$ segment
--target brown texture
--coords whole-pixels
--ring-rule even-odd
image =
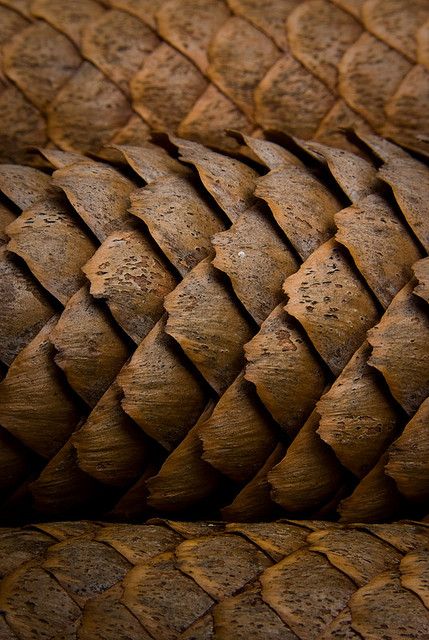
[[[322,441],[317,434],[319,422],[319,415],[314,411],[307,420],[288,449],[284,458],[274,468],[269,474],[268,478],[272,488],[272,498],[290,512],[297,512],[313,509],[321,504],[327,503],[338,491],[341,485],[344,474],[341,466],[330,449]]]
[[[302,4],[290,16],[287,22],[290,48],[295,57],[312,73],[332,90],[336,90],[337,78],[337,67],[346,51],[357,39],[361,33],[361,28],[358,22],[349,14],[338,9],[326,0],[311,0]]]
[[[365,131],[359,132],[366,155],[278,134],[275,144],[256,131],[253,136],[233,132],[231,138],[241,149],[241,160],[174,136],[158,136],[151,142],[112,144],[99,159],[53,148],[38,153],[43,169],[0,166],[0,185],[6,213],[5,246],[1,249],[4,303],[0,396],[1,520],[83,516],[142,520],[155,513],[255,521],[289,514],[367,521],[422,515],[425,494],[424,437],[414,459],[411,442],[405,455],[411,466],[402,466],[400,486],[388,472],[395,441],[401,442],[427,394],[425,383],[427,305],[424,249],[416,236],[424,217],[423,164],[395,146]],[[186,633],[211,633],[213,623],[207,611]],[[395,190],[385,185],[383,174],[394,164]],[[346,613],[328,628],[341,629],[349,621]]]
[[[228,275],[236,295],[258,324],[262,323],[272,310],[281,300],[281,285],[285,277],[296,271],[298,265],[294,255],[285,244],[277,227],[270,221],[271,215],[265,208],[259,204],[248,209],[231,225],[230,229],[211,237],[216,254],[212,264],[218,269]]]
[[[399,217],[388,201],[380,196],[373,194],[359,200],[358,204],[337,213],[335,219],[338,228],[336,239],[348,249],[355,263],[373,292],[384,308],[388,306],[397,292],[409,281],[412,276],[411,265],[418,260],[421,254],[418,246],[408,234]]]
[[[148,435],[159,441],[167,450],[177,444],[195,422],[203,409],[206,399],[205,390],[191,373],[175,347],[174,342],[165,331],[165,318],[163,318],[155,326],[137,348],[129,363],[121,373],[119,381],[124,393],[123,406],[126,411]],[[184,398],[181,390],[185,388],[187,392]]]
[[[289,277],[285,282],[283,288],[289,299],[285,308],[288,313],[299,320],[315,347],[334,374],[338,375],[356,349],[363,341],[367,330],[376,322],[378,315],[377,309],[371,297],[361,282],[356,278],[347,256],[338,243],[331,239],[314,251],[297,273]]]
[[[258,197],[266,201],[272,211],[277,223],[284,232],[302,259],[306,258],[324,241],[333,235],[334,225],[334,213],[341,208],[340,202],[307,168],[291,165],[287,165],[273,170],[258,180],[255,192]]]
[[[272,415],[287,434],[293,437],[300,428],[322,392],[326,383],[324,371],[307,342],[301,330],[280,305],[274,309],[262,325],[260,331],[245,347],[247,363],[245,377],[255,385],[258,395]]]
[[[164,305],[168,315],[165,331],[176,340],[207,381],[218,393],[222,393],[239,372],[243,363],[242,346],[251,336],[251,326],[246,317],[236,305],[227,287],[223,284],[222,280],[211,264],[205,259],[188,274],[172,293],[166,297]]]
[[[261,126],[352,149],[341,127],[370,126],[410,148],[427,153],[427,126],[425,112],[427,79],[426,28],[428,10],[424,0],[363,1],[337,0],[263,0],[221,0],[199,1],[75,0],[50,3],[45,0],[3,0],[0,34],[0,113],[3,124],[2,159],[39,164],[40,160],[31,147],[54,144],[65,150],[98,152],[105,143],[126,141],[135,144],[147,138],[151,129],[175,133],[224,150],[240,152],[237,142],[224,133],[228,127],[250,134]]]
[[[368,333],[368,340],[373,349],[369,364],[377,368],[383,374],[392,393],[408,414],[412,415],[429,393],[429,355],[427,351],[429,336],[429,322],[427,311],[413,294],[413,284],[404,287],[397,295],[379,324]]]
[[[370,470],[391,440],[399,421],[397,412],[383,392],[381,382],[376,373],[367,363],[372,351],[366,341],[355,353],[328,392],[323,395],[317,406],[320,417],[318,432],[322,439],[331,447],[342,464],[360,478]]]
[[[140,230],[112,233],[84,266],[83,270],[91,285],[90,290],[92,296],[106,301],[112,314],[121,328],[138,344],[148,332],[162,316],[164,299],[167,294],[175,288],[176,280],[169,270],[165,260],[157,254]]]
[[[428,480],[429,470],[428,457],[429,436],[427,426],[429,403],[427,398],[421,405],[400,436],[390,447],[388,451],[389,458],[386,467],[386,471],[395,481],[403,495],[414,501],[423,502],[428,498]]]
[[[381,526],[339,525],[308,521],[292,521],[243,525],[190,524],[157,519],[146,525],[116,525],[97,523],[61,523],[3,530],[0,536],[2,632],[5,638],[27,639],[29,627],[47,638],[55,638],[60,631],[64,638],[111,639],[121,637],[139,640],[153,637],[222,640],[232,637],[264,639],[267,633],[275,640],[328,637],[334,629],[345,638],[376,637],[382,634],[397,638],[403,629],[410,638],[424,637],[429,628],[425,572],[428,537],[428,526],[412,522]]]
[[[55,325],[57,317],[53,316],[27,346],[20,352],[11,365],[7,374],[1,385],[0,421],[9,431],[42,456],[50,456],[58,449],[75,427],[78,419],[78,414],[67,390],[59,377],[52,358],[53,347],[49,340],[49,335]],[[18,386],[19,394],[14,391]],[[29,421],[29,410],[32,414]]]

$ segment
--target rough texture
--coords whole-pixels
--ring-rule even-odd
[[[346,137],[344,128],[361,126],[375,130],[412,149],[428,153],[428,126],[426,114],[428,78],[427,29],[429,10],[424,0],[303,0],[209,0],[155,0],[59,0],[54,3],[43,0],[2,0],[0,7],[0,78],[1,160],[41,164],[34,147],[56,145],[65,151],[98,152],[107,143],[139,143],[148,139],[151,130],[175,133],[226,151],[241,152],[240,142],[226,134],[228,128],[250,134],[264,127],[350,149],[357,149]]]
[[[360,525],[342,526],[314,521],[249,524],[194,523],[154,520],[145,525],[118,525],[82,522],[62,522],[0,531],[0,626],[2,637],[26,640],[38,635],[50,640],[60,636],[69,640],[148,640],[154,637],[164,640],[188,639],[227,640],[231,637],[282,640],[302,638],[375,638],[379,637],[421,639],[429,634],[429,615],[426,573],[429,530],[428,525],[412,522],[364,527]]]
[[[3,521],[59,516],[141,519],[155,513],[254,521],[289,514],[368,522],[399,517],[423,517],[428,491],[425,402],[429,391],[427,345],[429,337],[427,289],[425,165],[397,146],[359,130],[366,155],[282,135],[275,141],[235,132],[233,136],[247,162],[170,134],[139,145],[116,143],[104,151],[104,161],[61,150],[48,149],[38,156],[50,165],[44,169],[0,164],[0,188],[2,193],[0,351],[0,515]],[[203,612],[198,633],[206,632]]]

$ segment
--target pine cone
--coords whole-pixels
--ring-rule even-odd
[[[232,520],[257,520],[283,514],[295,517],[341,517],[343,521],[368,522],[423,515],[429,498],[428,435],[429,355],[428,276],[428,168],[399,148],[373,135],[359,133],[367,157],[295,138],[287,148],[266,140],[236,135],[257,161],[243,162],[173,136],[159,144],[115,145],[115,165],[57,150],[43,150],[43,157],[52,164],[52,176],[31,167],[0,164],[0,185],[9,206],[4,208],[5,244],[1,253],[1,358],[7,370],[0,386],[1,485],[4,517],[110,516],[116,518],[140,518],[152,513],[176,513]]]
[[[429,637],[428,564],[429,525],[412,521],[385,525],[358,525],[343,527],[332,523],[286,521],[267,524],[231,524],[189,523],[157,520],[145,525],[113,525],[84,522],[45,524],[32,527],[2,530],[0,534],[0,632],[2,638],[24,640],[35,638],[78,640],[229,640],[233,639],[278,640],[349,638],[356,639],[403,638],[420,640]]]
[[[237,141],[225,134],[225,129],[236,129],[250,135],[261,128],[280,130],[296,136],[350,149],[342,128],[361,126],[427,155],[429,135],[427,113],[429,51],[428,42],[429,8],[426,0],[261,0],[64,0],[0,0],[0,119],[2,126],[0,145],[2,162],[40,163],[30,147],[50,146],[74,152],[97,151],[108,142],[136,144],[146,140],[151,130],[166,131],[227,151],[240,151]]]

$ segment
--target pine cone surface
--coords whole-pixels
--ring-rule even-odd
[[[192,523],[156,520],[144,525],[117,525],[83,522],[60,522],[23,528],[3,529],[0,534],[0,630],[3,638],[25,640],[36,637],[73,640],[191,640],[271,639],[279,640],[348,638],[370,640],[383,637],[421,639],[429,636],[429,604],[427,583],[429,528],[427,524],[410,522],[382,525],[339,525],[314,521],[287,521],[265,524],[234,524]]]
[[[428,168],[400,148],[378,137],[360,132],[367,156],[295,138],[290,148],[241,134],[241,142],[259,161],[241,161],[171,135],[166,148],[146,141],[139,146],[116,145],[114,164],[58,150],[43,150],[52,172],[16,165],[0,165],[0,187],[4,195],[4,245],[1,250],[2,328],[1,342],[4,378],[0,385],[2,518],[28,517],[101,516],[140,519],[151,513],[168,513],[235,520],[259,520],[281,514],[297,517],[340,517],[345,521],[371,522],[424,515],[429,494],[427,400],[429,394],[428,247]]]
[[[174,133],[225,151],[241,152],[238,142],[224,133],[229,128],[252,134],[264,129],[273,129],[350,150],[343,128],[360,126],[427,155],[429,130],[427,116],[429,57],[428,53],[429,9],[426,0],[263,0],[81,0],[2,0],[0,4],[0,81],[1,161],[38,164],[42,163],[30,148],[47,146],[73,152],[99,151],[106,143],[137,144],[147,139],[152,130]]]

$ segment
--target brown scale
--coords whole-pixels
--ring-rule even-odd
[[[364,31],[357,41],[348,49],[339,64],[339,75],[338,88],[340,94],[353,110],[357,111],[375,130],[380,130],[385,122],[384,106],[396,91],[399,85],[411,68],[411,64],[400,54],[394,50],[389,48],[384,42]]]
[[[368,363],[382,373],[392,394],[410,416],[414,413],[422,402],[429,394],[429,357],[427,353],[427,346],[429,338],[429,317],[424,303],[420,303],[413,293],[414,283],[410,283],[403,288],[394,299],[378,325],[368,333],[368,340],[372,348],[372,353]]]
[[[127,486],[139,478],[142,470],[150,457],[151,451],[150,445],[142,432],[124,412],[121,406],[121,390],[115,381],[107,390],[98,402],[83,425],[72,437],[72,442],[77,454],[77,461],[80,468],[94,478],[105,484],[122,487]]]
[[[170,511],[186,509],[206,498],[210,497],[218,488],[220,483],[220,475],[212,466],[202,459],[203,447],[199,436],[201,424],[210,416],[214,406],[210,403],[198,420],[164,462],[158,473],[147,481],[147,486],[149,491],[148,504],[152,507],[161,511]]]
[[[137,348],[128,364],[121,373],[118,380],[124,394],[122,405],[124,409],[143,430],[169,451],[177,445],[195,423],[207,402],[207,391],[189,369],[175,347],[174,341],[165,331],[165,318],[162,318],[155,326]],[[185,398],[182,394],[185,387],[187,391]]]
[[[0,41],[4,50],[4,86],[0,96],[2,119],[5,124],[4,157],[39,162],[27,147],[56,144],[67,150],[99,150],[103,144],[113,141],[139,142],[148,137],[151,127],[184,135],[224,150],[239,151],[238,143],[224,133],[229,127],[251,133],[260,125],[351,148],[341,127],[363,125],[362,116],[379,129],[412,149],[426,151],[424,111],[425,69],[415,63],[426,64],[424,30],[428,12],[423,0],[396,3],[387,13],[383,2],[351,3],[347,0],[312,0],[307,2],[268,0],[261,4],[248,0],[193,2],[114,0],[108,4],[89,0],[55,3],[2,0],[1,8],[5,15]],[[34,52],[45,61],[43,65],[24,65],[27,56]],[[404,100],[412,103],[413,127],[402,105]],[[46,68],[55,82],[47,86]],[[10,84],[9,78],[18,81],[19,89]],[[379,64],[380,51],[386,58]],[[55,55],[60,46],[63,56]]]
[[[108,315],[102,306],[94,304],[94,300],[89,293],[88,287],[83,287],[69,299],[59,320],[51,335],[51,340],[56,350],[55,362],[64,372],[70,385],[91,408],[95,405],[109,385],[113,382],[129,355],[129,347],[122,335],[110,321]],[[91,357],[85,356],[86,352]]]
[[[307,168],[288,164],[271,171],[257,181],[255,194],[269,205],[276,221],[302,259],[306,259],[323,241],[331,237],[335,231],[334,218],[334,213],[342,207],[339,201]]]
[[[411,267],[421,256],[419,247],[408,233],[406,228],[390,203],[384,197],[374,194],[361,199],[358,203],[336,214],[335,219],[338,228],[336,239],[348,249],[356,265],[377,298],[386,310],[395,294],[409,281],[412,275]],[[374,251],[374,235],[379,242],[376,251]]]
[[[105,399],[98,399],[112,381],[107,378],[91,402],[96,403],[90,416],[79,423],[80,431],[76,431],[70,441],[62,442],[62,447],[31,487],[38,508],[48,513],[72,513],[84,496],[85,507],[92,508],[103,497],[102,503],[116,518],[127,513],[144,513],[147,501],[151,506],[152,495],[147,495],[147,480],[157,473],[157,483],[148,483],[164,509],[181,508],[180,499],[192,504],[192,494],[201,478],[211,477],[213,483],[204,495],[198,494],[199,501],[212,500],[224,480],[214,471],[209,462],[237,484],[234,495],[227,497],[231,514],[242,512],[248,518],[257,517],[258,509],[265,513],[278,513],[277,507],[269,501],[269,484],[273,467],[285,453],[279,442],[279,431],[256,398],[254,386],[241,376],[242,363],[230,373],[231,379],[240,374],[238,381],[228,388],[218,402],[211,417],[203,414],[209,398],[208,389],[172,338],[166,336],[162,320],[144,339],[128,366],[123,369],[118,380],[109,390]],[[185,167],[160,148],[147,143],[143,148],[128,146],[115,148],[123,172],[95,162],[75,163],[76,157],[51,154],[51,163],[61,167],[55,175],[82,174],[82,189],[79,180],[70,182],[68,188],[78,213],[86,217],[89,225],[102,221],[96,233],[107,236],[99,251],[109,248],[112,237],[122,241],[125,236],[137,236],[138,220],[128,215],[130,193],[136,179],[124,178],[123,164],[126,160],[156,195],[157,188],[173,176],[177,184],[194,185],[191,191],[197,210],[202,187]],[[233,231],[241,224],[245,230],[252,210],[254,182],[259,173],[234,159],[226,159],[195,144],[172,138],[184,160],[197,168],[201,180],[223,210],[234,218]],[[367,196],[367,190],[379,189],[379,182],[369,164],[346,153],[342,170],[340,157],[316,145],[310,152],[316,160],[322,158],[320,176],[328,168],[336,178],[343,191],[358,204],[360,194]],[[323,515],[332,514],[339,500],[350,493],[350,487],[344,485],[345,470],[340,467],[337,476],[335,471],[339,464],[332,451],[320,438],[313,424],[310,441],[313,448],[315,466],[332,475],[330,488],[318,501],[310,488],[304,499],[313,499],[312,511]],[[184,278],[174,295],[178,294],[193,281],[198,292],[208,283],[207,274],[215,274],[222,302],[214,309],[223,323],[231,317],[242,317],[251,337],[255,330],[232,293],[228,282],[210,265],[211,254],[201,263],[183,267]],[[325,222],[334,228],[333,219],[342,202],[324,187],[323,183],[285,153],[286,168],[295,167],[310,178],[308,194],[320,194],[323,201],[332,199],[332,212]],[[338,256],[348,280],[368,306],[374,303],[355,266],[346,250],[338,248]],[[189,288],[174,312],[185,333],[192,330],[189,313],[195,314],[192,292]],[[267,217],[267,252],[276,237],[279,256],[273,264],[287,256],[293,256],[286,244],[282,248],[283,236],[271,218]],[[262,155],[257,164],[278,163],[279,150],[268,143],[251,143]],[[319,231],[319,247],[304,263],[298,273],[300,278],[316,255],[327,256],[323,243],[323,229]],[[216,207],[209,215],[209,199],[205,195],[201,200],[207,219],[227,221]],[[201,245],[198,235],[193,239],[185,223],[181,228],[191,253]],[[308,416],[323,391],[326,368],[317,381],[321,388],[313,395],[306,411]],[[383,487],[385,459],[380,466],[381,471],[375,478],[378,488],[374,495],[389,495]],[[152,444],[147,448],[147,439],[140,427],[172,453],[168,456]],[[301,343],[320,368],[320,363],[305,334],[301,331]],[[169,242],[169,251],[178,265],[183,254],[180,242],[176,255],[174,242]],[[339,366],[343,366],[359,344],[348,344]],[[300,433],[286,453],[286,458],[296,450],[307,431]],[[204,330],[215,335],[216,324],[207,323],[205,315],[197,321],[204,321]],[[120,226],[122,222],[129,230],[104,231],[103,226],[112,224]],[[343,502],[342,515],[350,519],[356,511]],[[222,372],[224,364],[218,361],[217,381],[227,387]],[[183,453],[186,466],[194,471],[188,478],[180,471]],[[297,476],[308,468],[298,456],[296,460]],[[147,246],[164,262],[162,255],[151,239]],[[330,262],[317,259],[317,269],[329,268]],[[182,492],[175,493],[175,475],[183,484]],[[237,353],[241,359],[244,337],[237,340]],[[187,406],[183,399],[184,385],[196,395],[186,397]],[[135,425],[121,410],[122,405],[139,424]],[[117,191],[110,186],[109,175],[121,186]],[[243,436],[238,438],[233,425],[242,425]],[[330,461],[323,466],[325,460],[319,451],[329,452]],[[328,360],[322,341],[315,345]],[[302,414],[296,423],[296,432],[306,419]],[[353,239],[357,248],[363,245],[355,233]],[[165,376],[167,361],[174,377]],[[107,312],[104,318],[116,328],[113,319]],[[205,304],[213,305],[213,294],[207,296]],[[233,274],[231,265],[225,265],[226,275]],[[164,236],[160,232],[159,249],[163,249]],[[377,507],[382,514],[385,507],[380,499]],[[176,421],[177,413],[183,409],[183,419]],[[268,291],[268,284],[261,277],[261,286]],[[229,304],[233,316],[224,317]],[[244,302],[248,287],[238,297]],[[404,225],[404,241],[408,242],[408,231]],[[144,220],[146,215],[144,205],[139,211]],[[297,512],[303,512],[304,504],[296,505]],[[158,407],[163,407],[162,415],[152,411]],[[287,182],[285,178],[282,192],[287,194]],[[269,313],[269,303],[265,301],[264,313]],[[321,324],[321,333],[327,330],[328,324]],[[256,506],[255,497],[259,495],[262,503]],[[120,492],[107,490],[109,486],[119,488]],[[388,263],[390,254],[386,251],[384,260]],[[159,391],[158,399],[153,397],[153,390]],[[124,272],[118,269],[119,283]],[[75,358],[69,350],[69,363]],[[307,208],[313,200],[308,195]],[[381,276],[374,273],[374,283]],[[126,302],[119,306],[126,312]],[[388,394],[385,402],[393,404]],[[86,381],[83,367],[80,376]],[[73,346],[71,332],[67,337]],[[175,324],[169,317],[166,324]],[[214,372],[208,368],[205,376]],[[369,280],[368,272],[361,274]],[[137,193],[145,193],[146,186]],[[378,444],[382,453],[385,446]],[[269,210],[265,208],[266,216],[270,216]],[[105,216],[106,212],[114,213],[109,217]],[[102,308],[101,302],[93,307]],[[347,304],[341,311],[346,314]],[[277,166],[274,172],[283,171]],[[365,519],[374,518],[369,513]],[[111,455],[115,450],[116,461]],[[88,359],[92,368],[95,363]],[[185,307],[189,301],[189,312]],[[404,222],[398,213],[402,226]],[[369,261],[362,259],[362,265]]]
[[[96,246],[94,242],[76,223],[64,199],[60,197],[51,197],[45,200],[40,200],[34,205],[26,209],[14,222],[9,225],[7,232],[11,239],[7,246],[8,250],[23,258],[30,270],[47,291],[63,304],[84,285],[85,280],[81,268],[94,252]]]
[[[314,251],[297,272],[285,281],[283,288],[288,297],[288,301],[285,307],[286,311],[300,322],[315,347],[334,375],[338,375],[356,349],[364,340],[366,331],[375,324],[378,318],[378,311],[370,295],[358,278],[343,249],[335,240],[329,240]]]
[[[371,0],[365,3],[362,12],[363,21],[367,29],[379,37],[392,47],[396,49],[413,62],[416,57],[416,34],[418,29],[422,23],[429,19],[429,10],[426,3],[421,0],[415,0],[405,3],[404,0],[397,0],[389,7],[381,0]],[[408,13],[404,13],[404,9],[413,9]]]
[[[32,277],[8,252],[6,246],[1,246],[0,251],[0,290],[3,302],[0,308],[1,343],[0,358],[5,365],[10,365],[14,359],[31,339],[35,337],[38,332],[55,312],[51,303],[44,294],[40,286]]]
[[[429,304],[429,258],[424,258],[413,265],[413,271],[418,283],[413,292],[424,300]]]
[[[345,472],[332,451],[321,439],[317,433],[319,422],[319,415],[314,411],[307,420],[287,450],[285,456],[272,470],[268,475],[268,480],[272,488],[272,499],[289,512],[301,512],[305,510],[310,510],[314,512],[317,508],[335,498],[345,480]]]
[[[90,283],[90,292],[93,297],[105,300],[116,321],[123,330],[138,344],[161,317],[163,312],[164,297],[176,287],[176,279],[169,270],[165,260],[157,255],[143,233],[137,229],[133,231],[122,231],[111,234],[85,265],[83,270]]]
[[[285,451],[285,446],[280,442],[256,474],[237,494],[232,502],[228,505],[222,508],[221,512],[224,519],[230,522],[244,522],[260,520],[263,521],[272,519],[276,513],[276,507],[270,498],[271,486],[268,480],[268,475],[272,468],[284,457]]]
[[[427,138],[429,131],[427,120],[424,115],[424,106],[427,102],[428,96],[429,72],[428,66],[414,65],[399,86],[397,90],[386,105],[386,112],[388,119],[382,130],[383,135],[412,150],[419,151],[427,157],[429,153],[429,146],[427,142]]]
[[[326,0],[311,0],[302,4],[288,17],[287,27],[291,52],[307,69],[332,90],[336,89],[338,77],[338,65],[348,49],[358,38],[362,31],[361,25],[349,14],[339,10],[330,2]]]
[[[150,638],[161,631],[165,638],[204,638],[208,640],[228,639],[232,631],[238,638],[253,637],[262,640],[268,630],[274,640],[323,637],[327,639],[335,633],[347,638],[376,637],[382,633],[394,637],[405,630],[410,639],[424,637],[429,627],[428,593],[426,576],[429,529],[422,523],[400,523],[381,526],[352,525],[345,527],[317,522],[282,522],[254,525],[231,525],[225,528],[204,523],[195,524],[158,520],[146,525],[119,525],[79,523],[62,523],[4,530],[0,536],[2,588],[0,598],[2,608],[1,629],[6,637],[27,638],[28,627],[50,638],[61,632],[67,638],[76,638],[77,628],[82,638],[112,640],[122,635],[134,640]]]
[[[429,443],[427,427],[429,400],[425,399],[413,417],[405,427],[399,438],[392,443],[388,450],[388,461],[386,467],[386,473],[394,479],[402,495],[414,502],[423,502],[429,498],[429,487],[428,483],[429,473],[428,455]]]
[[[0,423],[38,454],[48,458],[56,452],[76,427],[79,415],[67,389],[59,378],[53,359],[54,351],[49,337],[59,317],[53,316],[27,346],[23,348],[13,361],[5,378],[1,384],[0,394],[1,400]],[[29,421],[29,409],[32,413]]]
[[[262,324],[260,330],[252,340],[245,345],[246,363],[245,378],[254,384],[259,397],[285,432],[292,438],[296,435],[325,387],[326,377],[323,368],[311,349],[303,333],[294,321],[284,310],[281,303]]]
[[[200,426],[199,433],[203,446],[203,452],[202,457],[225,475],[237,482],[243,482],[249,480],[259,469],[276,446],[277,439],[275,430],[257,401],[254,399],[250,383],[240,374],[233,384],[226,390],[217,404],[211,417]]]
[[[368,359],[372,353],[370,347],[366,341],[355,353],[328,392],[323,395],[317,405],[317,409],[320,414],[318,433],[322,439],[331,447],[342,464],[358,477],[365,475],[377,461],[388,445],[400,423],[400,417],[390,398],[385,394],[380,380],[373,368],[368,366]]]

